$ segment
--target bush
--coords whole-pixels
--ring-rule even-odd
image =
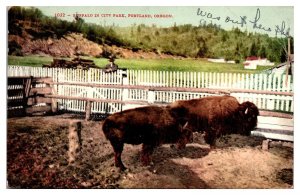
[[[17,42],[13,40],[12,42],[11,40],[8,44],[9,52],[8,50],[8,55],[23,56],[22,48]]]

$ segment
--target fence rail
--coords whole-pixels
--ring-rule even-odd
[[[82,98],[87,98],[107,100],[115,100],[110,102],[97,102],[92,103],[92,113],[113,113],[125,109],[126,105],[119,103],[123,101],[131,102],[166,103],[172,102],[181,99],[187,99],[198,98],[213,95],[229,94],[236,97],[240,102],[247,101],[251,101],[257,105],[260,109],[275,111],[293,112],[293,79],[290,75],[287,79],[287,86],[285,75],[279,74],[253,74],[202,72],[183,72],[161,71],[139,70],[119,70],[113,73],[105,73],[99,69],[91,69],[87,70],[75,69],[51,68],[16,66],[8,66],[8,76],[23,76],[46,77],[52,77],[53,83],[57,96],[75,97],[68,99],[62,98],[58,100],[58,109],[74,111],[84,112],[86,107],[86,102],[79,99]]]

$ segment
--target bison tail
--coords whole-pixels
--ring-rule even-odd
[[[109,134],[110,134],[110,130],[112,126],[112,121],[109,119],[105,119],[105,120],[102,126],[102,129],[106,137],[107,139]]]

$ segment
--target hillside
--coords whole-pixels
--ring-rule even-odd
[[[180,58],[184,57],[191,58],[224,58],[227,60],[234,60],[241,63],[248,56],[260,56],[274,62],[282,62],[286,60],[286,48],[287,38],[276,38],[266,35],[244,32],[236,28],[229,31],[210,25],[199,26],[183,25],[168,27],[147,26],[143,24],[135,25],[127,27],[109,26],[103,26],[87,23],[81,18],[75,16],[74,21],[70,22],[51,17],[45,16],[41,11],[36,8],[13,7],[8,10],[8,25],[9,55],[28,55],[32,54],[47,55],[58,57],[71,57],[75,55],[84,55],[96,57],[107,57],[113,53],[120,58]],[[292,40],[292,54],[293,52],[293,38]]]
[[[129,58],[144,59],[177,58],[176,56],[160,53],[162,54],[152,51],[144,51],[141,49],[134,49],[119,47],[115,45],[99,44],[89,40],[81,33],[68,32],[68,33],[60,37],[55,36],[55,32],[50,32],[48,37],[37,38],[33,35],[41,35],[43,32],[38,27],[34,27],[32,22],[26,21],[18,21],[16,24],[21,31],[17,34],[8,34],[9,50],[9,54],[12,55],[22,56],[25,55],[47,55],[55,57],[73,57],[77,55],[85,56],[98,57],[107,57],[112,54],[113,54],[119,58],[131,59]]]

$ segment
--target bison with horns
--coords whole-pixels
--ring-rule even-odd
[[[247,101],[240,104],[235,97],[229,96],[214,96],[197,99],[185,100],[177,101],[171,104],[170,107],[172,109],[180,109],[178,110],[186,109],[188,113],[187,117],[188,119],[189,128],[194,129],[192,130],[204,133],[204,140],[214,148],[216,139],[222,135],[227,134],[233,134],[250,135],[252,130],[256,127],[257,123],[257,117],[259,114],[258,108],[251,102]]]
[[[142,144],[142,151],[141,160],[144,165],[148,165],[150,161],[150,156],[155,148],[161,144],[170,143],[177,143],[178,148],[186,147],[184,146],[192,140],[192,131],[186,128],[187,125],[184,117],[185,113],[185,109],[170,109],[167,107],[147,106],[149,107],[142,107],[123,111],[114,114],[105,119],[102,129],[106,137],[110,142],[113,148],[115,156],[115,166],[120,168],[121,170],[125,170],[126,168],[122,162],[121,157],[123,147],[125,143],[135,145]]]

